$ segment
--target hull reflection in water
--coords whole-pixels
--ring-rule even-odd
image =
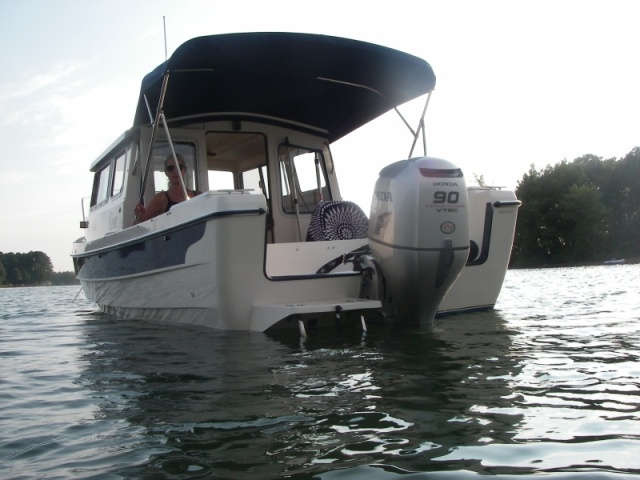
[[[196,328],[173,330],[170,326],[141,322],[111,321],[107,318],[87,323],[84,328],[93,349],[86,355],[87,369],[83,377],[85,384],[103,398],[100,416],[145,428],[147,447],[155,449],[148,463],[118,471],[125,476],[199,473],[227,478],[274,478],[278,476],[322,472],[348,466],[364,465],[384,460],[407,469],[420,469],[420,465],[448,454],[455,446],[509,441],[522,417],[509,411],[509,388],[505,379],[518,372],[517,362],[495,362],[496,357],[508,358],[510,335],[495,311],[455,321],[448,319],[446,330],[412,329],[384,326],[371,329],[366,336],[355,330],[340,331],[338,336],[321,331],[302,342],[297,335],[281,336],[242,332],[213,332]]]

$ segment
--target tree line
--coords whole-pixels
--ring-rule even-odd
[[[44,253],[40,251],[32,252],[25,253],[4,253],[0,252],[0,285],[11,286],[60,285],[65,285],[77,283],[73,272],[54,272],[50,258]]]
[[[518,183],[515,194],[522,203],[519,211],[510,266],[515,267],[535,267],[584,263],[594,263],[616,258],[636,258],[640,256],[640,147],[636,147],[621,159],[605,159],[590,154],[577,158],[572,162],[564,161],[537,171],[533,165]]]

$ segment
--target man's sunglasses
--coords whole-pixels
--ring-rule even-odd
[[[175,169],[175,165],[170,165],[166,167],[165,166],[165,171],[171,173],[169,172],[173,172]],[[186,166],[182,164],[180,164],[180,168],[181,170],[185,170],[186,168]]]

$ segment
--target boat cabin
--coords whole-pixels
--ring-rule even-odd
[[[312,213],[319,201],[342,200],[328,143],[323,138],[277,126],[237,121],[216,121],[171,130],[174,151],[184,158],[187,166],[185,180],[186,188],[200,192],[216,191],[223,193],[262,193],[268,206],[266,241],[272,243],[305,241]],[[135,222],[134,207],[140,199],[139,192],[144,168],[141,160],[147,156],[151,127],[141,127],[136,136],[130,133],[114,145],[109,152],[93,164],[94,179],[90,205],[92,221],[87,228],[87,240],[96,239],[133,226]],[[144,200],[147,204],[155,194],[166,189],[167,181],[164,171],[164,160],[171,152],[169,141],[161,138],[155,142],[151,155],[151,173],[144,192]]]

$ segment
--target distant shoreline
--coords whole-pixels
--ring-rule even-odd
[[[609,260],[600,261],[582,262],[571,263],[555,264],[550,264],[538,266],[516,267],[509,267],[510,270],[527,269],[550,268],[563,268],[574,267],[597,266],[608,266],[625,265],[636,264],[640,263],[640,257],[632,257],[630,258],[618,259],[620,260],[624,260],[624,263],[608,264],[604,263]],[[619,260],[617,259],[610,259],[613,260]]]

